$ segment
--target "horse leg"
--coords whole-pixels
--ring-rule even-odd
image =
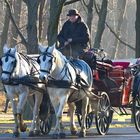
[[[90,100],[86,97],[82,99],[82,118],[81,129],[79,135],[79,137],[85,137],[86,133],[86,123],[87,109],[89,101]]]
[[[19,137],[20,133],[19,132],[19,125],[17,115],[17,111],[16,102],[15,98],[11,97],[8,99],[10,99],[12,106],[13,113],[15,124],[15,126],[13,132],[13,137]]]
[[[31,126],[29,133],[29,137],[30,136],[40,135],[40,126],[39,113],[40,105],[42,101],[43,95],[42,93],[38,93],[38,91],[35,95],[35,103],[33,111],[33,118]]]
[[[77,129],[75,123],[74,117],[75,111],[76,108],[74,103],[68,103],[70,114],[70,127],[71,133],[72,135],[76,135],[77,133]]]
[[[56,117],[56,123],[53,135],[53,138],[60,138],[58,137],[63,138],[65,137],[64,128],[62,124],[62,116],[64,107],[66,102],[67,102],[68,96],[69,95],[61,97],[60,101],[56,102],[56,100],[51,100],[53,105],[55,109]],[[58,109],[56,108],[59,107]]]
[[[25,132],[27,127],[28,126],[24,123],[23,118],[23,109],[27,100],[28,92],[24,91],[26,92],[21,93],[19,96],[19,101],[17,107],[17,112],[19,124],[20,130],[21,132]]]
[[[68,97],[68,95],[64,95],[60,100],[60,104],[59,109],[57,115],[59,122],[59,131],[60,129],[59,136],[61,138],[65,138],[65,137],[64,127],[62,123],[62,118],[64,107],[67,101]]]

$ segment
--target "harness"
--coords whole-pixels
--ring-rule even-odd
[[[6,61],[8,61],[8,57],[11,57],[15,59],[14,61],[13,68],[11,71],[3,71],[1,72],[5,74],[9,74],[10,79],[9,77],[9,82],[5,84],[10,85],[18,85],[24,83],[24,81],[22,81],[23,79],[18,77],[14,78],[11,78],[11,76],[13,73],[16,67],[17,63],[17,61],[14,55],[9,52],[7,53],[2,57],[6,57],[5,60]],[[24,55],[25,54],[20,53],[18,54],[19,60],[23,60],[21,59],[25,60],[25,63],[26,61],[28,65],[31,69],[30,68],[30,73],[27,73],[27,75],[34,75],[37,71],[39,73],[36,67],[33,62],[36,60],[33,60],[33,59],[29,57]],[[28,85],[27,84],[25,81],[26,84],[24,85]],[[21,66],[21,63],[20,64]]]

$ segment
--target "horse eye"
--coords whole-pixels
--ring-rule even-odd
[[[12,61],[11,64],[14,64],[14,61]]]
[[[50,59],[49,62],[52,63],[52,59]]]

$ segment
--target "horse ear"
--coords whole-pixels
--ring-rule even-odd
[[[50,52],[53,53],[53,52],[56,48],[54,43],[51,47],[50,45]]]
[[[3,49],[3,53],[5,54],[11,49],[9,48],[8,48],[7,44],[4,44]]]
[[[14,54],[17,52],[17,48],[15,47],[13,48],[11,48],[11,53]]]
[[[45,47],[40,44],[39,43],[38,47],[41,53],[45,52],[47,48]]]

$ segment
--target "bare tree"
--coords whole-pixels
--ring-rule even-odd
[[[16,0],[14,0],[13,3],[13,13],[14,17],[13,17],[17,26],[19,27],[20,20],[20,16],[21,10],[22,1]],[[17,41],[18,34],[16,30],[16,29],[12,23],[11,28],[12,32],[11,37],[10,46],[12,47],[16,45]]]
[[[37,29],[37,23],[38,11],[38,7],[40,3],[40,0],[22,0],[26,3],[28,11],[28,16],[27,31],[27,40],[28,42],[27,53],[32,54],[38,53],[38,44]]]
[[[116,29],[116,32],[117,36],[121,36],[121,26],[123,22],[125,12],[126,6],[126,0],[121,1],[123,0],[118,0],[117,5],[118,10],[117,14],[118,22]],[[113,50],[112,54],[111,59],[113,59],[117,58],[117,53],[119,48],[120,42],[116,37],[115,40],[114,44],[115,48]]]
[[[5,17],[4,22],[3,26],[4,25],[1,35],[1,42],[0,46],[1,44],[0,51],[0,56],[2,53],[3,47],[6,42],[7,42],[8,36],[9,25],[10,21],[9,14],[9,10],[6,6],[6,8]]]
[[[48,33],[47,38],[48,36],[48,45],[51,45],[55,43],[57,39],[58,26],[59,22],[60,15],[64,4],[66,1],[67,0],[51,0],[50,3],[50,17],[49,22]]]
[[[140,0],[136,0],[137,7],[136,14],[136,20],[135,24],[136,34],[136,55],[135,53],[136,58],[139,57],[140,57]]]
[[[43,18],[44,14],[43,16],[44,10],[44,8],[47,2],[47,0],[41,0],[39,10],[39,36],[38,34],[39,42],[41,40],[42,36],[43,22]]]
[[[96,48],[100,48],[100,45],[103,32],[105,28],[105,23],[106,19],[107,11],[108,0],[103,0],[102,2],[101,9],[99,13],[99,18],[97,30],[95,38],[94,45],[93,47]],[[96,4],[95,0],[94,0],[95,4],[93,5],[97,5]]]
[[[83,0],[81,1],[86,9],[87,13],[87,21],[86,22],[89,28],[90,32],[91,32],[92,25],[93,15],[93,10],[94,0],[89,0],[88,4],[87,2],[86,4],[85,0]]]

